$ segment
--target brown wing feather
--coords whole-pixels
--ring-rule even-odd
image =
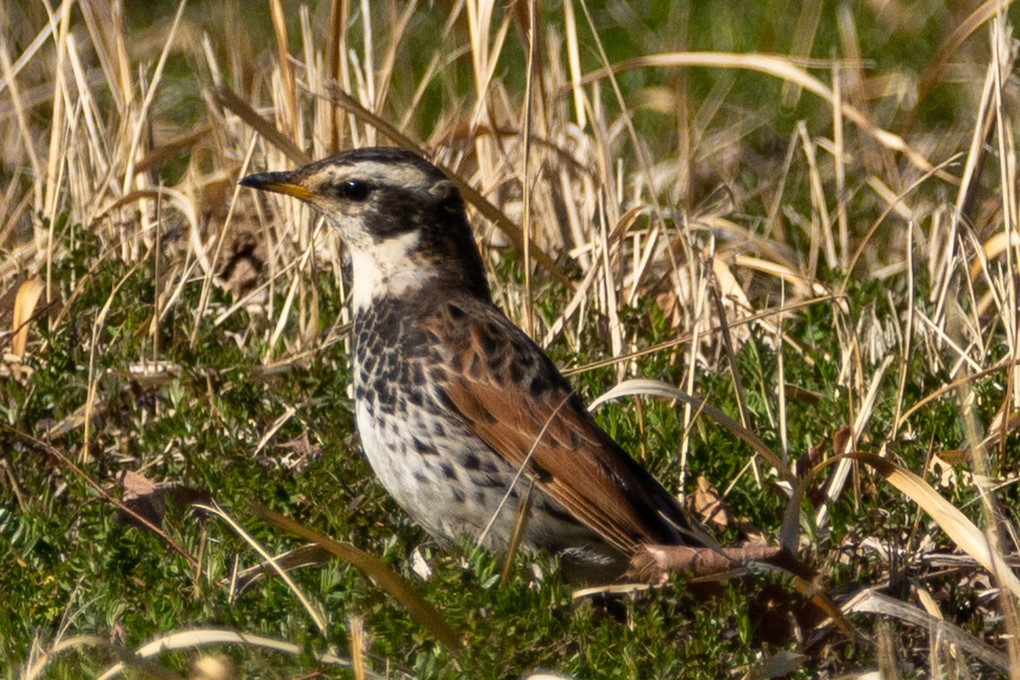
[[[449,401],[482,440],[517,467],[527,464],[527,471],[545,493],[616,548],[630,555],[642,543],[677,543],[683,541],[671,523],[686,527],[685,519],[672,496],[600,430],[557,370],[530,339],[493,307],[474,300],[443,301],[425,326],[436,339],[436,346],[452,349],[455,359],[444,363],[457,370],[445,370],[437,380]]]

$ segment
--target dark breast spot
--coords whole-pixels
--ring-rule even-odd
[[[416,452],[422,456],[434,456],[438,455],[438,450],[433,446],[423,441],[416,437],[412,438],[412,443]]]
[[[372,388],[378,400],[382,403],[389,403],[392,399],[392,394],[390,393],[388,381],[383,377],[377,377],[372,384]]]
[[[502,488],[506,485],[506,481],[502,476],[495,474],[488,474],[490,475],[480,476],[473,480],[477,486],[485,488]]]

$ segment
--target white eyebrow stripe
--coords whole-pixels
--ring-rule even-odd
[[[373,161],[360,161],[350,165],[342,166],[339,173],[342,178],[361,179],[369,182],[398,187],[416,187],[425,188],[434,183],[430,176],[417,167],[407,164],[390,164]]]

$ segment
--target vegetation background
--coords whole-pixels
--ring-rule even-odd
[[[1016,10],[1007,2],[596,2],[193,0],[179,3],[8,0],[0,4],[0,417],[0,665],[3,677],[508,677],[545,669],[577,677],[1020,677],[1017,560],[1018,299]],[[749,561],[727,574],[596,592],[573,590],[544,556],[504,558],[473,550],[441,551],[384,495],[358,451],[348,396],[344,259],[333,234],[296,201],[237,190],[238,177],[374,143],[422,149],[472,188],[471,215],[499,305],[547,349],[585,398],[614,397],[597,411],[602,425],[698,513],[723,543],[788,547],[810,571],[797,574]],[[311,541],[283,559],[286,579],[263,563]]]

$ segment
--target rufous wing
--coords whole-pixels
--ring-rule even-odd
[[[461,315],[466,302],[448,302],[445,310],[427,324],[437,343],[453,353],[444,364],[445,370],[436,382],[451,406],[460,413],[473,431],[495,451],[536,481],[537,486],[576,518],[624,554],[633,554],[641,544],[679,542],[678,528],[687,526],[674,499],[599,428],[553,365],[525,334],[493,307],[485,305]]]

